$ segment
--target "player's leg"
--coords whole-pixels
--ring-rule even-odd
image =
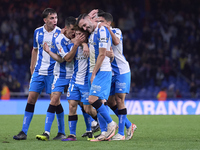
[[[78,140],[76,138],[76,127],[78,119],[77,112],[76,114],[78,103],[81,97],[81,95],[79,91],[79,88],[75,85],[77,84],[71,83],[70,83],[68,88],[67,95],[67,99],[69,103],[69,109],[68,122],[70,133],[70,135],[66,138],[61,140],[64,141],[74,141]]]
[[[52,92],[53,98],[50,103],[52,105],[56,106],[56,111],[55,111],[56,113],[58,129],[58,133],[57,133],[56,137],[53,138],[53,140],[60,140],[66,138],[65,131],[65,126],[64,115],[64,111],[62,105],[60,101],[60,97],[62,93],[63,93],[65,88],[69,83],[70,79],[60,78],[57,76],[53,78],[55,79],[54,80],[52,86]]]
[[[67,138],[62,140],[63,141],[74,141],[78,140],[76,138],[76,129],[78,118],[76,111],[77,111],[78,101],[74,100],[68,100],[69,104],[69,109],[68,122],[70,134]]]
[[[115,129],[116,124],[112,119],[108,113],[106,108],[104,104],[102,104],[101,100],[105,99],[109,99],[108,98],[110,92],[111,78],[111,72],[101,72],[101,71],[97,73],[96,76],[93,81],[90,90],[89,95],[89,99],[88,99],[90,104],[97,110],[97,114],[98,113],[104,118],[108,125],[107,130],[107,132],[105,138],[98,139],[98,138],[95,140],[90,140],[93,141],[99,141],[107,139],[110,139],[115,133],[114,134],[116,127]],[[89,74],[89,79],[91,78],[91,74]]]
[[[84,105],[83,104],[84,109],[86,112],[88,114],[93,117],[97,117],[97,113],[96,110],[91,106],[93,105],[90,105],[88,101],[83,103]],[[93,132],[92,133],[91,123],[93,123],[89,120],[84,120],[89,123],[87,123],[88,125],[88,126],[86,130],[86,132],[88,139],[86,140],[90,140],[94,139]]]
[[[128,133],[126,138],[127,140],[131,138],[132,138],[134,130],[136,130],[137,127],[128,120],[127,115],[127,110],[125,106],[125,99],[126,93],[129,93],[130,87],[130,73],[126,73],[126,74],[119,75],[115,77],[116,82],[115,87],[115,95],[110,97],[111,99],[111,110],[112,108],[115,112],[117,111],[119,121],[119,125],[118,134],[113,137],[113,140],[124,140],[125,138],[124,133],[124,129],[126,125],[127,128],[127,132],[128,130],[132,131]],[[116,108],[115,101],[117,104],[118,111],[115,109],[113,108]],[[134,126],[134,129],[131,128]],[[130,130],[131,129],[133,130]]]
[[[26,140],[27,136],[27,134],[29,127],[30,124],[34,113],[35,104],[38,98],[39,94],[44,88],[44,76],[38,74],[34,72],[31,79],[30,84],[29,93],[27,101],[27,105],[26,106],[23,120],[23,124],[22,129],[19,133],[18,135],[13,136],[13,139],[18,140]]]

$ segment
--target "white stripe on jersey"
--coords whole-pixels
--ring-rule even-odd
[[[39,73],[37,74],[44,75],[52,75],[53,73],[54,66],[55,64],[55,60],[52,59],[49,54],[44,51],[43,48],[43,43],[44,45],[45,41],[50,48],[50,49],[54,48],[54,41],[56,37],[57,37],[61,30],[60,28],[56,26],[53,31],[49,32],[44,28],[45,24],[44,26],[37,28],[34,33],[33,46],[34,48],[38,48],[37,62],[36,63],[35,67],[35,71]]]
[[[97,58],[99,54],[99,48],[106,48],[107,51],[110,51],[111,43],[112,39],[110,34],[108,30],[103,26],[99,28],[98,27],[99,23],[100,24],[99,22],[96,28],[91,34],[89,38],[89,42],[90,56],[90,72],[92,72],[94,68]],[[100,66],[100,71],[111,71],[111,69],[110,58],[109,58],[106,56],[102,63],[101,68]]]
[[[75,79],[75,83],[78,84],[83,85],[87,83],[88,81],[88,72],[89,66],[88,59],[85,55],[84,57],[83,51],[83,48],[80,46],[79,46],[77,51],[77,55],[75,56],[74,71],[73,78]]]
[[[71,79],[74,69],[74,60],[71,61],[73,62],[67,62],[65,61],[61,63],[57,62],[56,63],[54,69],[54,75],[57,75],[61,78]],[[70,51],[72,47],[69,49],[68,50],[68,46],[71,42],[72,41],[65,36],[66,35],[61,34],[56,38],[55,42],[57,54],[59,54],[63,59],[65,55]]]
[[[122,34],[121,30],[117,28],[111,28],[112,32],[120,39],[120,43],[118,45],[114,45],[113,43],[112,47],[114,55],[114,60],[111,64],[112,68],[112,72],[114,75],[119,74],[124,74],[130,72],[130,69],[128,61],[126,59],[123,54],[123,49]]]

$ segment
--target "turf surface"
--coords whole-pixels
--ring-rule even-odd
[[[27,140],[19,141],[13,140],[12,137],[17,134],[21,129],[22,125],[23,115],[0,115],[0,150],[67,150],[65,149],[72,150],[126,150],[165,150],[200,150],[200,115],[170,115],[167,116],[163,115],[134,115],[136,116],[128,115],[129,120],[137,125],[138,129],[136,130],[132,139],[128,141],[112,141],[92,142],[85,140],[87,139],[80,136],[85,132],[85,126],[84,121],[82,115],[77,116],[79,120],[77,126],[77,141],[69,141],[65,142],[59,141],[53,141],[52,138],[56,136],[57,132],[57,123],[55,119],[53,124],[51,132],[50,141],[38,141],[35,137],[36,134],[42,134],[44,130],[44,125],[45,115],[34,115],[29,129],[28,134]],[[69,134],[68,126],[66,122],[66,134]],[[116,115],[111,117],[118,122]],[[65,115],[65,119],[67,122],[67,115]]]

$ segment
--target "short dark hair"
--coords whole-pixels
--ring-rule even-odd
[[[43,11],[42,16],[43,20],[45,17],[46,19],[49,14],[51,15],[52,14],[57,14],[57,13],[54,9],[50,8],[47,8]]]
[[[71,17],[67,17],[65,20],[65,26],[69,27],[71,25],[75,25],[76,21],[75,17],[69,16]]]
[[[81,28],[77,25],[75,25],[74,28],[76,31],[80,31],[84,33],[88,33],[89,35],[89,32],[88,31]]]
[[[89,15],[85,13],[80,15],[79,15],[78,19],[76,21],[76,25],[78,25],[81,19],[83,19],[87,16]]]
[[[98,10],[98,16],[106,12],[102,11],[104,10],[98,9]]]
[[[99,17],[103,17],[106,21],[110,21],[113,22],[113,18],[111,14],[106,12],[98,14]]]

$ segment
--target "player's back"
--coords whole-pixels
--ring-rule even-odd
[[[38,28],[34,31],[34,34],[33,47],[38,49],[37,61],[35,67],[35,72],[37,72],[41,75],[53,75],[53,71],[55,63],[55,60],[52,59],[48,53],[43,50],[43,45],[46,41],[47,44],[50,48],[51,49],[55,48],[55,44],[54,42],[56,37],[60,34],[61,30],[60,28],[56,26],[53,31],[49,32],[43,26]]]
[[[131,71],[130,70],[130,69],[128,61],[126,59],[123,54],[123,39],[121,30],[117,28],[112,28],[112,32],[120,39],[120,43],[118,45],[114,45],[113,43],[112,47],[114,55],[114,59],[112,63],[111,64],[113,73],[116,75],[117,74],[123,74]]]

